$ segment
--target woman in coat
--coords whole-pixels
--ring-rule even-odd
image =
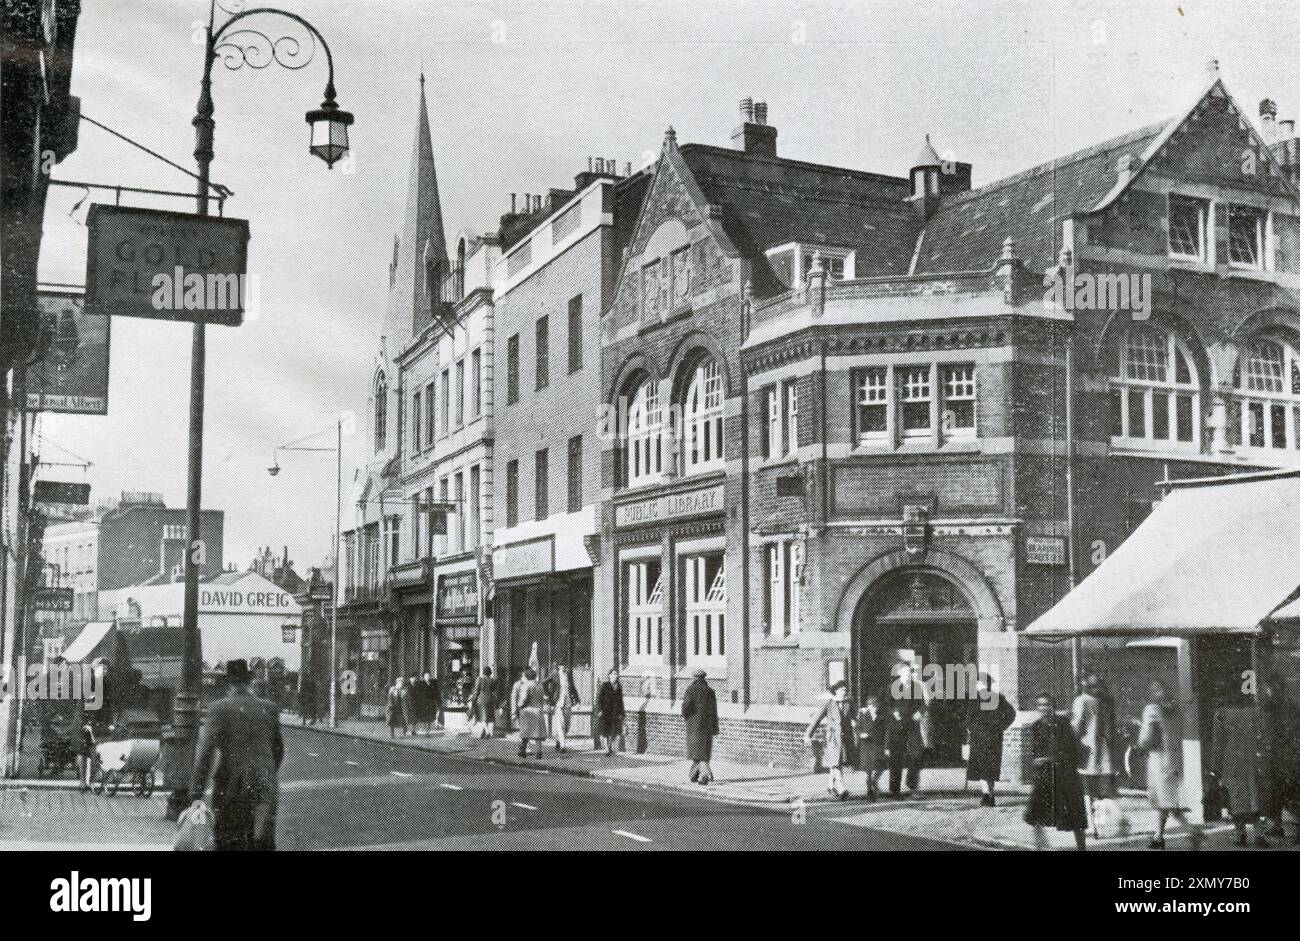
[[[397,729],[401,729],[403,734],[407,733],[406,710],[407,693],[404,678],[399,676],[388,692],[386,706],[386,720],[390,730],[390,737],[396,737]]]
[[[1077,848],[1082,852],[1086,847],[1086,815],[1078,769],[1078,747],[1069,719],[1056,713],[1052,698],[1045,694],[1038,697],[1037,706],[1040,716],[1029,728],[1032,769],[1031,792],[1023,819],[1033,827],[1035,846],[1039,850],[1048,848],[1044,830],[1048,826],[1073,833]]]
[[[1083,678],[1082,691],[1073,702],[1071,723],[1080,746],[1080,760],[1079,771],[1084,787],[1085,805],[1094,836],[1098,833],[1093,817],[1093,801],[1115,796],[1115,777],[1120,766],[1120,759],[1116,752],[1118,741],[1113,697],[1095,672],[1089,672]]]
[[[545,702],[542,688],[536,681],[536,672],[528,667],[513,688],[511,701],[513,713],[519,728],[520,740],[519,757],[527,757],[527,747],[530,740],[537,741],[537,757],[541,759],[543,743],[547,735],[544,714]]]
[[[1149,685],[1149,703],[1144,709],[1137,747],[1147,753],[1146,769],[1148,797],[1156,813],[1156,831],[1148,847],[1155,849],[1164,849],[1164,834],[1168,818],[1172,816],[1190,832],[1193,848],[1199,848],[1204,838],[1202,830],[1188,821],[1183,808],[1181,796],[1183,767],[1182,754],[1182,722],[1178,705],[1170,699],[1167,689],[1161,681],[1153,680]]]
[[[1220,707],[1214,715],[1211,743],[1211,771],[1227,792],[1228,808],[1234,823],[1238,846],[1247,847],[1246,824],[1251,824],[1255,834],[1254,846],[1262,848],[1269,846],[1262,832],[1261,815],[1271,804],[1271,775],[1268,758],[1268,735],[1261,709],[1244,696],[1239,701]]]
[[[469,707],[471,711],[473,724],[478,726],[477,730],[480,737],[493,737],[496,707],[496,688],[491,667],[484,667],[481,675],[477,678],[469,696]]]
[[[547,680],[543,687],[551,714],[552,734],[555,739],[555,747],[558,752],[564,752],[567,744],[566,737],[571,726],[572,711],[581,702],[568,665],[561,664],[556,667],[556,671]]]
[[[831,688],[830,695],[821,711],[805,732],[805,741],[810,744],[817,729],[824,724],[825,728],[825,744],[822,761],[828,772],[828,792],[838,800],[845,800],[848,795],[843,776],[843,768],[854,766],[856,757],[857,735],[854,708],[848,697],[847,685],[843,682],[838,682]]]
[[[969,754],[966,771],[966,781],[979,781],[982,787],[981,806],[995,807],[995,785],[1001,774],[1004,734],[1016,719],[1016,710],[1005,698],[995,692],[992,677],[981,673],[979,696],[970,703],[967,719]]]
[[[618,669],[611,669],[605,682],[601,685],[597,699],[596,728],[600,736],[605,739],[607,755],[612,756],[614,752],[614,741],[621,735],[625,713],[624,697]]]
[[[687,741],[687,757],[692,763],[688,777],[694,783],[708,785],[714,779],[711,767],[712,743],[719,730],[716,695],[706,681],[706,671],[697,668],[692,682],[683,695],[681,711],[685,721]]]

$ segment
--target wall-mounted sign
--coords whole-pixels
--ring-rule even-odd
[[[33,608],[38,611],[61,612],[72,612],[74,605],[74,590],[70,587],[40,587],[33,592]]]
[[[553,572],[555,567],[554,535],[548,535],[540,538],[501,546],[494,551],[493,558],[494,579],[500,580]]]
[[[477,618],[479,596],[477,570],[472,569],[438,576],[437,605],[437,615],[438,619],[449,618]]]
[[[88,249],[85,306],[90,313],[195,322],[201,314],[205,322],[233,326],[241,324],[248,296],[247,251],[249,228],[247,221],[182,213],[94,204],[87,217]]]
[[[1058,566],[1066,564],[1066,542],[1064,538],[1058,537],[1037,537],[1031,536],[1026,538],[1026,564]]]
[[[282,642],[289,644],[295,643],[296,639],[296,626],[291,624],[286,624],[282,626]]]
[[[84,506],[89,504],[91,486],[87,483],[77,483],[48,480],[39,480],[34,482],[33,496],[36,503],[73,505]]]
[[[685,517],[723,511],[724,486],[719,484],[712,487],[667,495],[617,506],[615,510],[615,526],[622,527],[664,522]]]
[[[37,360],[26,368],[25,390],[28,410],[102,415],[107,413],[110,317],[100,314],[86,314],[82,294],[41,290],[36,297],[41,329]]]

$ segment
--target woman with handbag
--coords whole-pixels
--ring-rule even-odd
[[[818,716],[813,721],[805,732],[805,741],[811,745],[813,736],[820,725],[825,724],[825,745],[822,761],[828,772],[828,791],[835,799],[843,801],[847,798],[848,792],[844,782],[843,769],[854,766],[857,742],[857,738],[854,707],[848,699],[846,683],[840,681],[831,688],[830,695]]]
[[[1152,849],[1163,849],[1165,845],[1164,835],[1168,819],[1172,817],[1189,831],[1192,848],[1197,850],[1204,841],[1203,830],[1187,819],[1181,798],[1183,769],[1181,714],[1177,703],[1172,701],[1164,684],[1158,680],[1152,680],[1148,687],[1150,703],[1144,708],[1137,747],[1147,754],[1146,768],[1148,797],[1156,814],[1156,832],[1148,847]]]

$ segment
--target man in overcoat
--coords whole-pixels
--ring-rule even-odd
[[[207,789],[209,776],[215,767],[212,797],[214,841],[216,850],[274,850],[278,793],[278,771],[284,755],[278,707],[272,702],[253,696],[249,688],[254,677],[244,659],[233,659],[226,666],[229,694],[208,708],[197,745],[195,765],[191,779],[191,795],[201,800]]]
[[[692,763],[689,775],[689,781],[707,786],[714,778],[710,765],[713,739],[719,732],[718,712],[716,696],[706,680],[706,672],[701,668],[694,671],[694,678],[685,691],[682,702],[682,714],[685,720],[687,741],[687,757]]]

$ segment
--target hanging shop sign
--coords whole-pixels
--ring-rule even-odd
[[[437,615],[438,619],[451,618],[477,618],[479,596],[477,570],[472,569],[438,576],[437,607]]]
[[[91,485],[87,483],[79,483],[48,480],[36,480],[33,486],[33,497],[36,503],[47,504],[85,506],[89,504]]]
[[[250,289],[247,262],[249,226],[245,220],[97,204],[92,206],[87,218],[88,248],[85,306],[90,313],[169,320],[194,321],[232,326],[241,324]]]
[[[72,612],[74,605],[74,589],[70,587],[39,587],[33,593],[33,606],[36,611],[59,612]]]
[[[28,410],[39,411],[103,415],[107,412],[110,320],[107,315],[86,313],[83,294],[42,290],[37,293],[37,309],[40,321],[40,336],[36,361],[26,367],[24,388]]]

